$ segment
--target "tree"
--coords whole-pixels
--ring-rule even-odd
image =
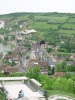
[[[0,60],[3,56],[3,52],[0,52]]]
[[[55,72],[55,68],[53,66],[52,69],[51,73],[54,74]]]
[[[53,86],[54,80],[48,77],[48,75],[42,74],[40,74],[38,80],[42,85],[43,89],[48,90],[52,90],[53,88]]]
[[[11,63],[12,68],[15,64],[15,61],[13,60]]]
[[[68,66],[67,67],[67,71],[70,72],[75,72],[75,66],[71,65],[70,65]]]
[[[7,43],[4,39],[4,41],[2,41],[3,45],[5,45],[6,47]]]
[[[61,62],[56,64],[56,71],[61,72],[59,71],[64,72],[66,71],[66,62],[64,61]]]
[[[49,54],[51,52],[52,48],[46,48],[46,50]]]
[[[12,52],[13,51],[8,51],[8,55],[9,53],[11,56]]]
[[[15,35],[12,35],[11,38],[13,40],[15,40]]]
[[[1,100],[5,100],[6,96],[6,94],[2,91],[0,91],[0,98]]]
[[[8,41],[8,36],[5,36],[4,39],[6,41]]]
[[[0,44],[2,42],[2,38],[0,38]]]
[[[51,75],[51,66],[48,66],[48,75]]]
[[[67,89],[68,91],[73,92],[74,84],[73,80],[72,79],[68,79],[67,84]]]
[[[34,20],[34,15],[32,14],[28,16],[29,19]]]
[[[33,66],[35,67],[30,67],[26,73],[26,76],[30,78],[38,79],[40,72],[40,67],[38,66]]]

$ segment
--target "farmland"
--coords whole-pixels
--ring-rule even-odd
[[[36,34],[34,34],[26,36],[27,38],[28,36],[28,40],[35,41],[37,42],[37,40],[39,41],[43,39],[47,42],[47,44],[51,45],[55,47],[55,46],[59,46],[60,49],[63,49],[59,51],[65,50],[66,53],[74,53],[75,51],[74,44],[75,46],[75,38],[74,40],[75,34],[75,14],[65,13],[60,13],[54,12],[52,13],[14,13],[5,15],[1,15],[0,18],[1,21],[2,19],[5,23],[5,27],[4,29],[0,29],[0,34],[11,35],[15,35],[15,33],[19,31],[23,31],[30,29],[35,29],[37,31]],[[64,41],[64,44],[62,44],[62,41]],[[67,46],[65,45],[66,43],[67,45]]]

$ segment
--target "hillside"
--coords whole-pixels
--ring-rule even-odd
[[[8,36],[15,35],[15,33],[20,31],[21,33],[21,31],[25,32],[25,30],[35,29],[38,32],[30,34],[24,37],[30,41],[31,39],[31,41],[35,41],[39,42],[41,40],[45,40],[48,45],[52,45],[54,47],[58,47],[57,50],[58,52],[71,53],[75,53],[75,38],[74,40],[75,36],[75,14],[65,13],[59,13],[53,12],[55,13],[15,13],[4,15],[0,15],[0,21],[4,21],[5,23],[5,25],[3,29],[1,27],[0,32],[0,34],[3,34]]]

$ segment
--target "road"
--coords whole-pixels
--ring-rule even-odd
[[[19,71],[22,72],[26,72],[26,60],[27,62],[26,57],[26,53],[28,52],[25,52],[21,59]]]

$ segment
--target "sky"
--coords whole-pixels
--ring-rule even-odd
[[[0,0],[0,14],[5,14],[19,12],[54,12],[69,13],[75,13],[75,0]]]

